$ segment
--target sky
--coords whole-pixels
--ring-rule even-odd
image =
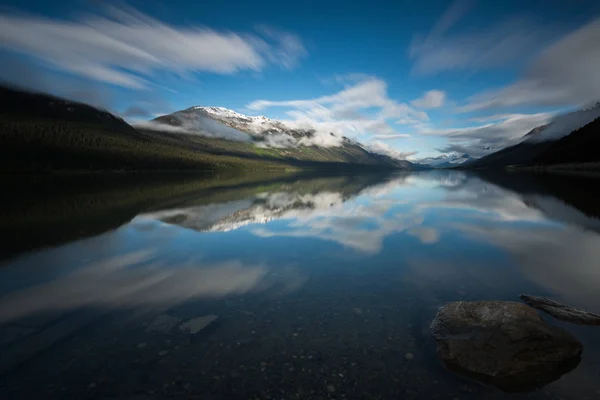
[[[460,151],[476,158],[514,143],[532,128],[549,122],[554,115],[595,103],[600,97],[600,2],[593,0],[530,0],[493,2],[472,0],[440,1],[309,1],[299,2],[267,1],[148,1],[106,2],[87,0],[67,0],[60,2],[3,0],[0,10],[0,80],[100,106],[134,123],[193,106],[220,106],[251,115],[262,115],[326,132],[343,134],[382,151],[389,151],[412,160]]]

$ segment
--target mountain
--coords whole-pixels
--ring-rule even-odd
[[[367,168],[416,169],[410,162],[371,152],[361,145],[346,138],[329,135],[320,135],[310,130],[305,131],[289,129],[283,123],[263,117],[249,117],[225,109],[213,107],[197,107],[159,118],[150,129],[131,126],[127,122],[105,110],[49,95],[0,86],[0,173],[29,173],[67,171],[139,171],[210,170],[233,169],[237,170],[308,169],[363,169]]]
[[[523,140],[519,143],[488,155],[464,165],[465,168],[479,168],[502,167],[519,165],[523,166],[548,163],[552,158],[543,155],[552,148],[554,154],[560,153],[565,142],[562,140],[569,137],[575,131],[600,117],[600,101],[595,106],[565,114],[557,116],[548,124],[535,128],[523,136]],[[590,149],[585,149],[576,143],[583,143],[589,139],[582,139],[582,135],[588,138],[592,136],[589,128],[584,134],[578,135],[580,139],[574,140],[567,140],[571,149],[571,159],[580,159],[572,154],[575,152],[584,151],[587,156],[580,158],[592,161],[600,161],[600,157],[592,155]],[[554,162],[559,162],[560,156],[554,156]]]
[[[230,196],[226,200],[212,201],[205,199],[200,204],[197,199],[190,203],[180,203],[165,209],[149,210],[137,217],[141,219],[159,220],[166,223],[201,232],[224,232],[238,229],[251,224],[264,224],[273,220],[318,214],[332,208],[338,208],[345,202],[366,190],[385,186],[391,182],[402,180],[405,176],[395,173],[364,174],[320,177],[297,176],[297,180],[283,185],[258,186],[249,191],[236,190],[237,196]]]
[[[569,164],[576,163],[587,163],[600,162],[600,156],[599,152],[600,146],[600,118],[596,118],[595,120],[566,136],[556,141],[551,142],[551,145],[542,152],[538,154],[534,161],[535,165]]]
[[[415,161],[416,163],[432,168],[450,168],[458,166],[470,161],[475,160],[467,154],[463,153],[453,152],[449,152],[451,153],[446,153],[439,156],[421,159]]]
[[[292,163],[333,163],[374,167],[396,168],[410,170],[420,168],[410,162],[374,152],[356,141],[328,132],[318,132],[313,129],[295,129],[280,121],[261,116],[249,116],[221,107],[209,107],[196,106],[155,118],[149,125],[145,123],[144,128],[157,131],[170,131],[183,132],[197,136],[216,137],[238,142],[235,146],[238,155],[242,153],[247,156],[255,154]],[[213,150],[222,153],[228,152],[229,143],[225,148],[217,148]]]

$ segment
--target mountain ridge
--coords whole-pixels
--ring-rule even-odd
[[[263,116],[249,116],[223,107],[207,106],[194,106],[166,115],[155,118],[151,121],[147,128],[158,130],[176,128],[188,133],[219,137],[248,143],[258,147],[261,151],[279,158],[285,157],[308,161],[330,161],[405,169],[419,169],[422,168],[406,160],[394,158],[388,155],[374,152],[365,145],[341,135],[337,135],[331,132],[319,132],[314,129],[298,129],[288,126],[285,122]]]
[[[547,124],[536,127],[521,137],[522,141],[514,145],[507,147],[478,159],[464,164],[461,168],[501,168],[511,166],[519,166],[542,165],[551,159],[543,155],[552,149],[555,154],[560,152],[560,143],[580,129],[592,123],[600,117],[600,101],[593,106],[557,116]],[[588,155],[585,159],[591,162],[600,160],[600,156],[594,158]],[[579,151],[589,154],[587,150],[579,147]],[[554,157],[554,161],[558,162],[562,157]],[[571,152],[575,151],[573,146]],[[565,159],[563,162],[570,162]],[[575,156],[570,158],[577,159]]]
[[[237,139],[185,134],[176,131],[182,126],[179,119],[170,115],[158,119],[169,123],[161,125],[176,128],[168,131],[134,126],[105,110],[54,96],[0,85],[0,144],[3,156],[0,160],[0,173],[26,173],[107,171],[192,171],[233,169],[237,170],[278,169],[399,169],[410,170],[419,168],[409,162],[370,152],[359,145],[347,139],[338,147],[301,146],[274,148],[264,141],[281,136],[267,118],[259,118],[255,121],[269,122],[269,126],[251,135],[205,116],[210,113],[202,111],[203,122],[210,122],[207,127],[208,131],[228,129],[230,134],[238,135]],[[312,138],[312,131],[296,131],[298,138],[285,134],[291,140]],[[248,129],[238,121],[230,121],[230,125]],[[213,113],[222,109],[212,109]]]

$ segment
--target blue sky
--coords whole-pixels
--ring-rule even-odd
[[[444,1],[356,1],[256,2],[132,1],[109,6],[99,1],[7,1],[0,9],[0,55],[4,60],[0,75],[3,80],[95,104],[136,121],[196,105],[217,105],[244,113],[281,119],[293,125],[310,125],[320,130],[338,132],[402,157],[423,158],[454,150],[479,156],[514,142],[533,127],[547,122],[556,113],[600,100],[600,4],[596,1],[578,0],[512,1],[494,2],[470,0]]]

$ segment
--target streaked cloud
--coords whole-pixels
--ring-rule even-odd
[[[281,101],[257,100],[245,106],[252,111],[260,111],[270,108],[278,108],[283,109],[288,118],[282,121],[288,125],[296,128],[313,129],[327,134],[331,132],[337,135],[343,135],[353,138],[366,135],[368,140],[370,135],[387,136],[396,138],[409,137],[409,133],[399,132],[398,125],[406,125],[430,120],[427,113],[416,109],[405,103],[399,102],[389,97],[387,83],[381,79],[360,74],[352,74],[352,77],[336,77],[337,81],[346,82],[344,89],[332,94],[310,99],[290,100]]]
[[[548,123],[554,115],[553,113],[537,113],[533,114],[502,114],[475,119],[478,121],[488,123],[472,126],[456,128],[436,129],[427,129],[420,132],[423,135],[432,135],[446,137],[450,143],[439,151],[444,153],[455,152],[462,153],[466,153],[474,157],[480,157],[503,148],[520,142],[525,134],[535,127]]]
[[[245,70],[260,71],[270,64],[291,68],[307,53],[300,39],[289,33],[263,27],[256,33],[240,33],[213,30],[203,26],[173,26],[150,17],[132,8],[108,6],[104,15],[91,15],[74,21],[27,15],[1,14],[0,22],[1,47],[38,58],[57,69],[95,80],[131,88],[142,88],[150,86],[150,75],[166,71],[184,76],[198,72],[230,74]]]
[[[280,270],[274,275],[266,265],[245,265],[238,261],[227,261],[217,264],[209,264],[191,260],[180,265],[169,264],[167,260],[152,250],[141,250],[127,254],[108,258],[95,262],[82,265],[73,271],[58,264],[58,270],[65,269],[66,273],[47,281],[12,292],[0,299],[0,323],[46,312],[69,311],[86,307],[96,307],[102,309],[137,308],[168,308],[191,299],[216,298],[240,295],[250,292],[264,290],[272,286],[287,288],[297,287],[303,278],[293,271],[288,269]]]
[[[444,105],[446,98],[446,94],[444,91],[436,90],[432,90],[427,92],[420,98],[411,101],[411,105],[415,107],[425,109],[429,109],[438,108]]]
[[[457,23],[469,10],[472,2],[459,0],[452,3],[440,18],[427,35],[419,35],[415,36],[409,49],[409,56],[414,62],[412,72],[421,75],[428,75],[453,70],[474,71],[482,69],[498,68],[512,64],[521,57],[535,51],[543,40],[544,32],[533,20],[518,17],[494,24],[488,28],[474,31],[455,33],[453,29]]]
[[[521,78],[516,82],[500,90],[484,92],[472,97],[460,111],[467,112],[517,106],[534,105],[575,105],[598,101],[600,97],[600,52],[597,47],[600,42],[600,18],[596,18],[584,26],[574,31],[542,50],[533,60]]]

